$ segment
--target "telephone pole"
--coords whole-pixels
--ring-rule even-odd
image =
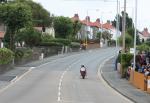
[[[122,44],[123,47],[122,49],[124,54],[125,50],[125,35],[126,27],[125,29],[126,25],[126,0],[124,0],[124,10],[122,24],[122,32],[123,42],[123,46]]]

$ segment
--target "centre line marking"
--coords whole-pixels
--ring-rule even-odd
[[[62,83],[65,73],[67,73],[68,70],[71,69],[72,66],[79,62],[79,60],[77,61],[76,62],[72,64],[67,68],[66,69],[61,75],[59,82],[58,91],[58,96],[57,101],[60,102],[61,100],[61,93]]]

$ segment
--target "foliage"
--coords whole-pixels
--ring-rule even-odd
[[[0,48],[0,64],[7,64],[11,62],[12,61],[14,57],[13,56],[13,52],[10,50],[6,48]]]
[[[115,46],[116,44],[116,40],[109,40],[108,42],[108,46]]]
[[[16,49],[15,54],[15,60],[19,60],[24,58],[28,58],[32,56],[33,52],[32,53],[32,49],[26,48],[19,48],[21,49]]]
[[[16,41],[20,42],[24,41],[26,45],[32,47],[36,45],[40,42],[41,42],[41,33],[36,30],[33,28],[27,28],[25,29],[20,31],[16,36]]]
[[[15,0],[15,2],[18,2],[26,4],[29,6],[30,6],[31,9],[33,22],[34,26],[51,26],[52,25],[53,15],[50,14],[46,9],[41,6],[43,5],[39,5],[41,4],[35,2],[31,0]]]
[[[47,39],[46,41],[42,41],[39,45],[42,46],[46,45],[44,46],[52,46],[57,45],[55,46],[60,45],[67,45],[67,46],[71,44],[71,41],[67,39],[57,38],[53,38],[51,39]]]
[[[31,10],[29,6],[27,5],[25,5],[21,3],[8,3],[4,5],[0,4],[0,21],[4,21],[3,22],[7,27],[8,32],[10,39],[9,37],[10,43],[9,42],[10,46],[10,49],[13,50],[14,50],[14,39],[15,35],[18,30],[27,26],[31,25],[32,17]]]
[[[80,43],[76,42],[71,42],[71,43],[70,47],[75,48],[80,48]]]
[[[146,39],[148,40],[144,43],[149,46],[150,46],[150,39]]]
[[[117,14],[114,21],[112,21],[113,26],[117,27],[116,26],[117,16],[119,15],[119,30],[122,31],[122,21],[124,13],[122,10],[122,14],[123,15]],[[129,17],[127,13],[126,14],[126,26],[127,30],[129,28],[135,28],[133,26],[133,22],[132,18]]]
[[[46,34],[47,35],[42,35],[42,39],[41,37],[42,41],[43,42],[47,42],[52,39],[54,38],[50,35]]]
[[[54,24],[55,34],[56,38],[68,38],[71,34],[72,36],[73,30],[73,23],[70,18],[61,16],[57,17],[55,17],[54,20]]]
[[[133,55],[129,53],[123,53],[122,55],[121,53],[121,59],[122,69],[122,73],[121,73],[123,78],[124,76],[125,78],[125,74],[127,70],[127,68],[130,64],[131,59],[132,61]]]
[[[137,47],[137,48],[140,52],[145,51],[146,51],[150,50],[150,46],[146,44],[142,44]]]
[[[101,34],[103,33],[99,32],[98,32],[96,37],[99,39],[101,39]]]
[[[102,38],[105,40],[103,41],[107,40],[110,40],[112,36],[113,35],[108,32],[109,31],[104,31],[103,33],[102,31]]]
[[[126,33],[125,37],[125,41],[126,47],[127,48],[133,47],[133,41],[134,41],[132,37],[128,34]],[[120,37],[119,40],[119,44],[122,45],[122,37]]]
[[[81,29],[81,25],[80,21],[77,20],[73,22],[73,38],[75,38],[75,37],[80,29]]]
[[[38,45],[41,46],[63,46],[63,44],[62,43],[54,42],[42,42]]]

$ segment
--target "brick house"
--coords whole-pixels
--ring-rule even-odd
[[[150,39],[150,32],[149,34],[148,28],[144,28],[144,30],[143,31],[138,33],[141,43],[143,41],[147,41],[145,40]]]

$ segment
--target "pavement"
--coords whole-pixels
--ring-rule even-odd
[[[147,93],[141,90],[134,87],[128,80],[121,78],[120,74],[115,70],[115,58],[111,58],[111,59],[105,62],[101,69],[102,69],[102,73],[101,73],[103,78],[107,83],[110,86],[118,92],[132,101],[136,103],[150,103],[150,94]]]
[[[113,58],[105,62],[101,69],[102,69],[102,73],[101,73],[103,78],[108,84],[110,86],[118,92],[129,99],[136,103],[150,103],[150,94],[147,93],[138,89],[137,89],[125,79],[123,79],[121,78],[119,73],[115,70],[115,59]],[[44,63],[46,63],[57,59],[58,58],[62,58],[66,56],[70,55],[72,54],[64,54],[66,55],[62,55],[52,56],[52,57],[37,61],[30,63],[27,64],[22,66],[16,67],[13,69],[1,75],[0,76],[0,89],[2,89],[9,85],[10,83],[14,82],[19,78],[30,70],[34,67],[36,67]]]

